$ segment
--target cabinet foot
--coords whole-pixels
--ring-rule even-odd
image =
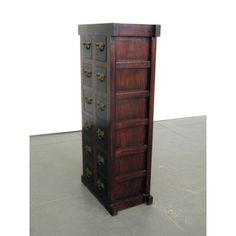
[[[147,205],[152,205],[153,201],[153,196],[148,194],[148,195],[143,196],[145,197],[145,201]]]

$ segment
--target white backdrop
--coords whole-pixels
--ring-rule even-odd
[[[3,12],[4,20],[9,22],[4,29],[5,33],[1,50],[5,56],[3,60],[3,70],[6,70],[5,79],[9,81],[12,92],[16,94],[21,102],[18,108],[20,117],[23,105],[28,104],[27,108],[30,112],[28,124],[29,133],[34,134],[69,131],[81,129],[80,86],[80,59],[79,38],[77,30],[77,24],[114,22],[121,23],[137,23],[162,24],[161,38],[158,38],[154,121],[158,120],[206,114],[206,99],[205,82],[209,75],[206,71],[212,61],[214,55],[210,55],[209,44],[215,36],[213,20],[208,19],[209,6],[203,1],[161,1],[154,5],[155,1],[147,1],[141,4],[131,1],[77,1],[57,1],[53,0],[29,1],[23,0],[8,5],[11,14]],[[21,95],[22,87],[27,88]],[[27,94],[22,101],[22,96]]]

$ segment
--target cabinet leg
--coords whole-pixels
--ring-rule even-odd
[[[148,194],[143,197],[145,197],[145,201],[147,205],[152,205],[153,201],[153,196],[149,194]]]
[[[107,209],[111,216],[114,216],[118,214],[118,209],[114,206],[112,205],[107,208]]]

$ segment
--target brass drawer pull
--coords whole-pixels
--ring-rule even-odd
[[[91,97],[85,96],[84,98],[86,103],[88,104],[92,104],[93,99]]]
[[[88,122],[87,121],[84,125],[85,130],[88,130],[92,128],[92,124]]]
[[[84,75],[89,78],[92,76],[92,71],[85,69],[84,70]]]
[[[97,135],[99,139],[103,139],[105,135],[104,131],[99,128],[97,130]]]
[[[100,51],[104,51],[105,47],[105,43],[101,42],[97,42],[96,44],[96,48],[100,50]]]
[[[84,42],[83,45],[85,49],[90,49],[91,47],[91,42]]]
[[[86,144],[85,146],[85,150],[86,154],[91,154],[92,153],[92,149],[91,146],[90,146]]]
[[[97,81],[98,80],[102,82],[104,82],[104,81],[106,77],[107,76],[103,73],[99,72],[96,74]]]
[[[86,168],[85,171],[86,176],[89,178],[92,176],[92,171],[88,168]]]
[[[99,154],[98,153],[97,158],[98,165],[105,165],[105,162],[104,157],[103,157]]]
[[[104,182],[103,184],[100,180],[97,180],[96,183],[99,190],[104,190],[105,188]]]
[[[98,101],[97,104],[97,108],[102,111],[104,111],[106,106],[104,103]]]

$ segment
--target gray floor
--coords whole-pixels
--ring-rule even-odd
[[[80,132],[40,136],[34,136],[30,138],[30,170],[31,214],[30,218],[31,236],[77,236],[81,235],[122,236],[128,235],[165,236],[177,236],[181,235],[200,236],[206,235],[206,116],[201,116],[155,122],[154,128],[152,178],[151,191],[155,202],[150,206],[142,205],[119,212],[117,216],[111,217],[100,204],[80,182],[81,170],[81,136]]]

